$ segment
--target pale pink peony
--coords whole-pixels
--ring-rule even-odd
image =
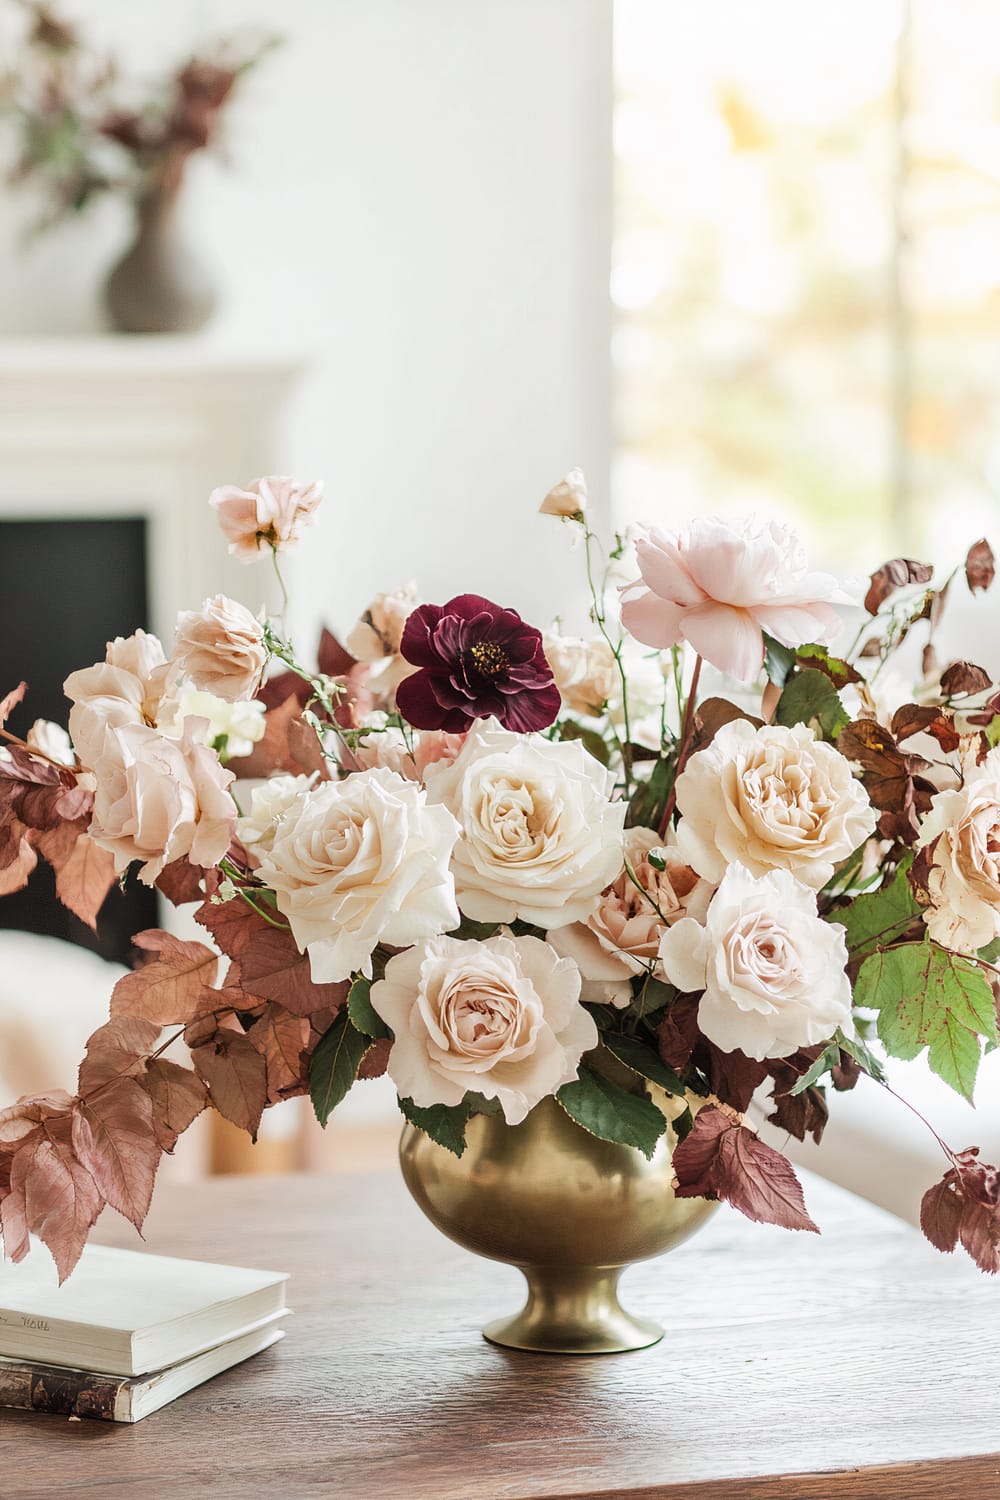
[[[197,740],[203,722],[188,718],[180,740],[171,739],[141,723],[106,729],[102,747],[93,764],[97,785],[89,837],[113,854],[119,875],[134,861],[142,861],[139,879],[152,885],[166,865],[185,855],[196,865],[215,866],[229,848],[237,811],[229,789],[234,774],[223,768],[216,753]]]
[[[205,601],[200,611],[182,612],[178,617],[173,660],[192,686],[231,703],[251,699],[259,688],[268,656],[262,625],[245,606],[221,594]]]
[[[287,476],[268,476],[256,480],[246,490],[232,485],[219,487],[212,492],[209,502],[217,512],[220,525],[229,542],[229,552],[246,564],[255,561],[267,550],[285,552],[300,540],[303,529],[312,523],[323,496],[322,481],[302,484]]]
[[[842,624],[832,604],[851,602],[829,574],[809,573],[803,547],[791,529],[775,523],[759,524],[749,521],[738,526],[717,517],[696,520],[677,534],[652,528],[635,542],[641,578],[622,588],[622,623],[642,643],[662,650],[686,640],[700,656],[724,673],[745,682],[756,678],[764,662],[764,631],[787,646],[832,640]]]
[[[371,987],[371,1005],[394,1032],[387,1069],[400,1095],[420,1107],[459,1104],[470,1089],[500,1103],[507,1124],[518,1124],[537,1103],[577,1077],[582,1054],[598,1044],[597,1026],[580,1002],[580,974],[574,962],[560,958],[548,944],[532,936],[499,935],[484,942],[435,937],[388,960],[384,978]]]

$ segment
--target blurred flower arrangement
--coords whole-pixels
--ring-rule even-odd
[[[862,627],[842,657],[830,654],[848,599],[829,576],[809,572],[797,539],[782,526],[699,520],[677,533],[641,532],[634,543],[639,576],[610,590],[627,548],[620,536],[606,555],[588,522],[585,482],[575,470],[541,505],[581,537],[595,636],[543,635],[513,611],[474,594],[422,604],[413,585],[377,597],[342,644],[325,634],[316,671],[302,665],[282,626],[221,595],[180,616],[171,654],[144,632],[109,643],[106,659],[68,677],[69,728],[37,723],[23,741],[4,729],[0,774],[0,892],[20,888],[41,856],[53,866],[61,900],[92,925],[113,882],[131,872],[192,913],[212,944],[157,930],[136,935],[140,964],[113,989],[110,1021],[90,1038],[76,1093],[29,1097],[0,1112],[0,1223],[7,1255],[19,1260],[39,1233],[66,1277],[105,1203],[142,1225],[161,1155],[208,1105],[254,1136],[265,1107],[307,1092],[321,1124],[357,1081],[389,1072],[405,1119],[460,1156],[471,1116],[492,1113],[513,1126],[551,1097],[587,1132],[650,1155],[670,1130],[677,1196],[722,1198],[755,1220],[815,1231],[791,1164],[747,1122],[751,1099],[767,1090],[772,1120],[798,1138],[822,1136],[826,1086],[849,1091],[863,1073],[887,1088],[880,1056],[918,1056],[969,1099],[983,1050],[996,1046],[1000,895],[1000,697],[985,671],[966,661],[938,670],[931,638],[958,573],[935,585],[929,566],[897,558],[872,574]],[[1000,1269],[1000,1172],[941,1142],[947,1171],[923,1198],[924,1232],[943,1251],[961,1244],[985,1271]],[[279,560],[314,519],[322,487],[272,477],[210,497],[235,556]],[[923,690],[886,707],[879,677],[904,640],[925,629]],[[992,586],[993,554],[983,541],[969,551],[963,577],[973,592]],[[679,1106],[670,1122],[646,1091],[653,1083]],[[1,722],[26,693],[23,683],[0,704]],[[711,671],[740,690],[704,692]]]
[[[35,228],[43,231],[67,216],[85,210],[100,194],[111,193],[136,198],[177,190],[190,155],[216,143],[223,110],[241,79],[276,45],[269,39],[239,53],[232,42],[219,43],[203,55],[194,55],[161,83],[151,87],[145,102],[135,103],[139,89],[122,75],[117,59],[94,52],[74,28],[41,0],[23,0],[28,24],[19,58],[0,79],[0,108],[10,116],[21,141],[12,181],[41,182],[49,196],[50,206]]]

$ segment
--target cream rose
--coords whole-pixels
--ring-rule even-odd
[[[106,729],[129,725],[154,725],[161,700],[168,684],[170,669],[158,638],[139,629],[129,638],[119,637],[108,643],[105,662],[73,672],[64,682],[64,692],[73,704],[68,721],[69,733],[79,762],[90,770],[102,750]]]
[[[593,716],[600,714],[619,681],[613,651],[603,638],[584,639],[547,633],[543,635],[543,649],[566,707],[572,712]]]
[[[276,894],[278,909],[287,917],[298,948],[309,954],[312,977],[318,982],[341,981],[357,970],[371,974],[371,952],[380,941],[403,947],[458,926],[459,917],[449,862],[458,829],[447,809],[429,805],[423,789],[387,769],[357,772],[340,782],[326,782],[300,796],[281,818],[257,873]]]
[[[508,922],[518,918],[550,930],[588,917],[603,890],[619,873],[623,864],[622,843],[625,803],[611,801],[614,777],[577,742],[558,743],[501,729],[494,720],[483,720],[472,728],[460,754],[452,763],[427,766],[425,777],[430,801],[443,804],[456,818],[462,831],[451,860],[458,899],[464,913],[474,920]]]
[[[581,1056],[599,1043],[595,1021],[579,1002],[580,976],[575,964],[559,957],[547,943],[535,938],[500,935],[481,943],[437,937],[389,960],[383,979],[371,987],[371,1004],[395,1034],[387,1068],[400,1096],[419,1106],[457,1105],[470,1090],[499,1102],[508,1125],[520,1123],[537,1103],[577,1077]]]
[[[166,865],[185,855],[197,865],[215,866],[229,848],[237,810],[228,789],[234,775],[222,767],[215,752],[199,742],[200,721],[187,720],[180,740],[174,740],[141,723],[106,729],[102,749],[93,766],[97,786],[89,836],[113,854],[117,871],[121,873],[134,861],[142,861],[139,879],[152,885]]]
[[[572,519],[583,514],[587,507],[587,489],[584,474],[580,468],[574,468],[546,494],[539,508],[539,513]]]
[[[631,979],[644,972],[660,978],[659,945],[666,928],[685,916],[704,922],[713,888],[685,863],[674,847],[665,847],[656,832],[646,828],[631,828],[624,833],[625,869],[600,897],[597,905],[587,920],[554,930],[548,939],[557,952],[576,961],[583,977],[583,999],[589,1003],[609,1003],[623,1008],[632,1000]],[[663,870],[650,862],[650,855],[655,849]]]
[[[316,775],[274,775],[254,786],[250,794],[250,811],[238,819],[236,827],[237,836],[245,848],[259,857],[272,846],[277,827],[283,817],[314,784]],[[244,793],[241,786],[236,789],[242,805]]]
[[[404,627],[407,619],[419,602],[415,583],[411,582],[394,592],[378,594],[353,627],[345,642],[346,648],[357,660],[368,663],[381,662],[384,658],[398,656]]]
[[[972,755],[964,762],[962,787],[941,792],[932,798],[931,809],[924,819],[916,847],[929,850],[927,886],[931,902],[922,915],[932,938],[944,946],[965,953],[974,953],[1000,935],[1000,746],[991,750],[979,766]]]
[[[720,881],[728,864],[739,863],[756,875],[775,868],[787,869],[809,888],[820,889],[833,875],[836,865],[854,851],[875,829],[876,815],[861,784],[854,778],[847,760],[804,726],[756,728],[743,719],[724,725],[707,748],[691,756],[676,784],[676,804],[682,816],[677,829],[677,849],[693,868],[710,880]]]
[[[697,1021],[704,1035],[727,1053],[738,1049],[756,1060],[789,1056],[801,1048],[826,1042],[837,1028],[850,1024],[852,989],[846,973],[847,953],[843,927],[818,918],[815,893],[782,869],[756,877],[740,865],[730,866],[708,909],[705,925],[685,917],[669,928],[661,939],[660,958],[666,976],[684,992],[703,991]]]
[[[173,661],[192,686],[230,702],[251,699],[258,690],[268,658],[262,625],[245,606],[220,594],[205,601],[200,611],[183,612],[178,616]]]

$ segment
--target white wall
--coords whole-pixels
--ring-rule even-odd
[[[247,24],[280,30],[289,41],[250,81],[228,120],[230,167],[202,159],[190,176],[190,229],[222,267],[228,293],[213,338],[299,349],[314,362],[288,442],[288,469],[326,478],[330,499],[318,538],[297,564],[299,638],[305,644],[321,616],[346,628],[374,591],[416,576],[425,599],[473,588],[518,607],[540,625],[578,593],[578,567],[557,524],[533,516],[542,493],[573,464],[583,464],[600,503],[607,489],[610,193],[610,0],[286,0],[172,0],[168,6],[135,5],[134,0],[64,0],[64,11],[146,70],[159,71],[200,38]],[[19,255],[14,244],[29,202],[6,191],[0,199],[0,335],[91,332],[101,326],[97,285],[127,232],[125,211],[110,203]]]

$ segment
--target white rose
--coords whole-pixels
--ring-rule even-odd
[[[69,767],[74,766],[76,760],[69,734],[57,723],[43,719],[36,719],[26,735],[26,744],[32,749],[38,750],[50,760]]]
[[[320,983],[344,980],[357,970],[371,974],[371,953],[380,940],[394,946],[406,946],[458,926],[459,918],[449,863],[458,827],[444,807],[429,806],[423,789],[390,771],[377,769],[353,774],[341,782],[326,782],[300,796],[281,819],[257,873],[276,894],[278,909],[286,916],[300,951],[308,951],[313,978]]]
[[[508,1125],[518,1124],[538,1102],[578,1076],[581,1055],[598,1044],[596,1023],[579,1002],[580,974],[573,962],[560,958],[547,943],[535,938],[499,935],[484,942],[460,941],[445,937],[434,938],[390,959],[383,979],[371,987],[371,1005],[395,1033],[387,1068],[400,1096],[421,1107],[459,1104],[469,1090],[499,1101]]]
[[[228,790],[234,775],[222,767],[216,754],[199,741],[199,721],[187,720],[181,740],[172,740],[142,723],[105,730],[103,746],[93,765],[97,785],[89,837],[113,854],[118,874],[136,860],[144,862],[138,876],[145,884],[153,884],[166,865],[183,856],[206,868],[217,864],[229,848],[237,809]]]
[[[311,775],[275,775],[252,788],[249,813],[239,818],[236,826],[237,836],[245,848],[260,854],[271,847],[278,824],[285,814],[315,782],[315,773]]]
[[[823,1043],[839,1028],[850,1024],[852,989],[846,973],[847,953],[843,928],[818,918],[815,893],[781,869],[756,878],[740,865],[731,865],[710,904],[705,925],[685,917],[667,930],[660,944],[660,959],[667,977],[684,992],[703,991],[697,1019],[702,1033],[726,1053],[739,1049],[756,1060],[789,1056],[801,1048]]]
[[[810,888],[819,889],[831,879],[837,864],[851,854],[876,828],[876,815],[861,784],[853,777],[849,764],[839,752],[822,742],[805,726],[755,728],[743,719],[724,725],[707,748],[692,755],[676,784],[676,804],[682,816],[677,829],[677,848],[693,868],[710,880],[720,881],[728,864],[739,863],[756,875],[777,867],[789,871]]]
[[[385,658],[398,655],[402,636],[406,621],[419,602],[415,583],[411,582],[394,592],[378,594],[353,627],[345,642],[346,648],[357,660],[368,663],[379,663]]]
[[[682,860],[675,847],[663,847],[660,837],[648,828],[632,828],[625,831],[624,844],[627,867],[601,895],[599,902],[586,921],[552,931],[549,941],[559,954],[575,959],[584,979],[583,997],[586,1002],[627,1006],[632,1000],[631,978],[644,973],[660,978],[659,944],[666,928],[686,915],[704,922],[713,888]],[[655,849],[664,866],[662,870],[650,863],[649,854]]]
[[[491,719],[476,723],[452,764],[434,763],[424,771],[430,801],[443,804],[456,818],[462,831],[451,860],[458,900],[467,917],[481,921],[512,922],[516,917],[549,930],[587,918],[603,889],[618,875],[623,865],[622,838],[626,804],[610,801],[615,778],[576,742],[554,743],[536,736],[504,731]]]
[[[922,915],[932,938],[944,946],[965,953],[975,952],[1000,935],[1000,746],[990,751],[979,766],[972,755],[965,760],[963,784],[959,789],[940,792],[932,798],[931,809],[923,821],[916,848],[929,850],[927,885],[931,902]]]
[[[262,623],[242,604],[221,594],[206,600],[199,611],[182,612],[178,615],[173,661],[195,687],[232,702],[253,697],[259,688],[268,658]]]
[[[586,639],[547,633],[543,637],[543,650],[564,703],[571,712],[592,716],[599,715],[614,691],[618,678],[614,655],[608,643],[601,637]]]
[[[169,737],[179,737],[186,719],[197,718],[203,725],[203,743],[214,744],[219,740],[225,740],[224,752],[228,760],[249,755],[254,745],[263,738],[265,731],[266,706],[258,700],[230,702],[211,693],[184,686],[175,697],[160,704],[156,726]]]

